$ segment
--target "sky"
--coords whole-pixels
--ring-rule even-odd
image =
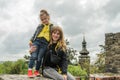
[[[28,51],[29,47],[28,45],[29,41],[33,34],[36,28],[40,22],[39,17],[39,13],[41,9],[43,9],[47,10],[50,15],[51,22],[55,25],[59,25],[63,29],[65,38],[69,40],[70,44],[69,46],[73,48],[79,52],[82,48],[83,33],[85,34],[85,38],[87,43],[87,49],[90,53],[91,60],[94,61],[96,58],[96,53],[100,53],[101,49],[98,45],[104,45],[105,39],[105,34],[108,33],[115,33],[120,32],[120,0],[71,0],[0,0],[0,61],[12,60],[16,60],[20,58],[23,58],[24,55],[29,55]]]

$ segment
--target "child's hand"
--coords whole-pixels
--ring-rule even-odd
[[[30,41],[29,44],[30,47],[34,44]]]
[[[37,47],[32,45],[31,47],[30,45],[30,49],[29,52],[32,53],[36,51]]]

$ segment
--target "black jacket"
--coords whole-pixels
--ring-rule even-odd
[[[39,24],[34,34],[30,40],[30,41],[34,42],[32,41],[36,41],[35,40],[39,34],[42,30],[44,26],[43,24]],[[50,30],[49,28],[50,32],[51,34],[51,29],[53,25],[54,24],[50,24]]]
[[[51,67],[56,69],[57,71],[58,69],[58,65],[59,67],[62,72],[62,74],[67,74],[67,68],[68,64],[67,59],[67,55],[63,50],[59,49],[56,51],[55,52],[55,48],[56,44],[52,44],[52,46],[51,44],[45,55],[43,62],[43,66],[46,67]],[[52,63],[50,60],[50,50],[52,50],[52,54],[54,54],[58,55],[61,59],[59,63],[57,64]]]

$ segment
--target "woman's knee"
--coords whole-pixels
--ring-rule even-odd
[[[62,75],[57,73],[54,69],[50,68],[47,68],[43,70],[43,76],[51,78],[55,80],[64,80],[63,76]]]
[[[61,76],[62,77],[58,76],[57,79],[58,80],[63,80],[65,79]]]
[[[68,72],[67,75],[67,80],[75,80],[75,77]]]

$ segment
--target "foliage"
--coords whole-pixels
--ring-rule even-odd
[[[99,71],[97,66],[95,65],[90,65],[90,73],[92,74],[100,72]]]
[[[73,60],[77,62],[76,58],[77,59],[76,57],[75,59],[76,52],[77,51],[72,48],[67,46],[71,44],[70,43],[66,38],[65,42],[66,40],[67,50],[67,55],[68,63],[71,64],[72,64],[72,62]]]
[[[101,49],[101,52],[98,54],[97,55],[98,59],[96,61],[92,66],[91,64],[90,70],[91,68],[90,72],[93,73],[103,73],[105,69],[105,53],[104,46],[102,45],[100,45]]]
[[[24,58],[24,59],[29,60],[30,56],[29,55],[25,55]]]
[[[105,53],[102,53],[97,55],[98,57],[98,59],[95,63],[95,64],[98,69],[98,73],[104,72],[105,68]]]
[[[81,68],[85,70],[89,76],[90,72],[90,60],[88,55],[87,57],[89,58],[81,58],[79,62],[81,66]]]
[[[68,70],[72,75],[77,76],[86,76],[87,74],[85,70],[82,70],[80,65],[74,66],[76,65],[69,65],[68,68]]]
[[[27,69],[27,63],[25,63],[25,60],[21,59],[20,59],[15,62],[10,61],[6,61],[0,64],[0,74],[26,74],[27,72],[28,67]]]
[[[11,69],[10,73],[13,74],[24,74],[25,70],[27,73],[26,68],[27,70],[27,65],[26,65],[24,60],[20,59],[21,60],[16,61],[11,68]]]

